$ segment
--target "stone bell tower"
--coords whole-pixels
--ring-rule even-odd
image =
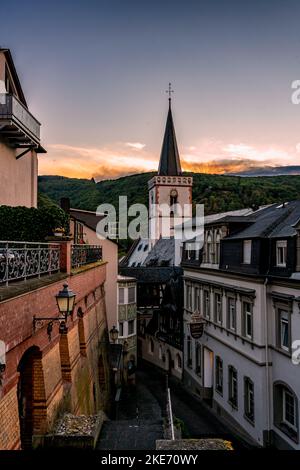
[[[165,238],[169,226],[171,236],[174,236],[174,226],[181,224],[187,219],[192,218],[192,192],[193,178],[189,176],[183,176],[182,173],[173,120],[171,106],[171,88],[169,84],[169,106],[166,124],[159,165],[158,174],[151,179],[148,183],[149,197],[149,236],[152,247],[160,237]],[[165,210],[168,206],[169,211]]]

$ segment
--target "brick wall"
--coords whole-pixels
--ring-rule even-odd
[[[33,434],[42,434],[51,428],[57,417],[65,411],[88,414],[108,405],[109,391],[109,371],[106,347],[107,328],[104,289],[106,264],[97,266],[59,280],[45,286],[41,285],[37,288],[17,297],[13,297],[0,303],[0,339],[4,341],[7,349],[6,358],[6,368],[0,392],[0,449],[12,449],[20,447],[20,430],[17,385],[22,376],[24,393],[32,394],[32,420]],[[32,319],[34,314],[38,317],[54,317],[58,315],[55,295],[61,288],[65,280],[76,294],[76,302],[73,317],[68,319],[68,333],[60,335],[58,331],[58,325],[54,324],[51,340],[47,336],[46,325],[38,329],[33,335]],[[100,386],[98,363],[101,355],[104,363],[105,379],[106,387]],[[22,370],[21,365],[26,351],[35,351]],[[81,319],[77,314],[79,307]],[[25,391],[31,387],[31,392]]]

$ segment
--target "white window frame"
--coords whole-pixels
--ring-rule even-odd
[[[120,337],[124,337],[125,336],[124,331],[125,333],[125,322],[123,321],[119,321],[119,334]],[[120,325],[122,325],[122,335],[121,332],[121,327]]]
[[[244,336],[249,339],[252,339],[253,335],[253,309],[252,305],[248,300],[247,302],[246,300],[242,302],[243,315],[244,327]],[[248,318],[250,317],[251,326],[251,330],[249,334],[248,329]],[[250,306],[249,307],[249,309],[246,308],[246,305]]]
[[[200,287],[195,287],[194,292],[194,308],[196,311],[200,311],[201,307],[201,291]]]
[[[204,317],[209,319],[210,317],[210,311],[211,303],[210,294],[210,290],[205,288],[204,290],[203,288],[203,313]]]
[[[289,344],[290,346],[290,341],[289,316],[289,312],[285,310],[280,309],[279,312],[279,332],[280,348],[286,351],[290,350]],[[284,324],[287,329],[288,346],[284,345],[284,338],[283,331],[284,333],[283,325]]]
[[[223,310],[222,299],[222,295],[220,292],[216,292],[214,293],[215,307],[216,321],[217,323],[222,325],[223,321]],[[218,302],[217,298],[218,296],[220,300]],[[219,309],[218,307],[219,305]]]
[[[122,305],[126,304],[125,293],[125,288],[123,287],[119,287],[118,294],[118,302],[121,306]],[[123,298],[122,300],[124,301],[121,301],[121,297],[120,292],[123,291]]]
[[[236,314],[237,316],[236,299],[233,297],[228,297],[228,326],[231,331],[236,331],[237,321]],[[234,317],[234,328],[232,320]]]
[[[229,366],[229,371],[228,369],[229,377],[229,397],[228,397],[230,404],[234,407],[238,408],[238,375],[237,371],[233,366]],[[236,402],[234,403],[232,399],[233,399],[233,394],[234,388],[236,391]]]
[[[245,391],[245,408],[244,412],[247,419],[254,423],[255,415],[255,411],[254,390],[254,383],[249,377],[245,377],[244,381]],[[251,400],[252,398],[253,408],[253,417],[250,416]]]
[[[277,241],[276,242],[276,266],[281,267],[286,267],[287,255],[287,240],[279,240]],[[282,256],[281,254],[282,252]]]
[[[215,386],[216,390],[219,394],[223,395],[223,361],[220,356],[216,356],[216,361],[215,359],[216,365],[216,382]]]
[[[296,410],[297,412],[296,402],[294,394],[289,391],[288,389],[284,388],[283,387],[282,394],[282,401],[283,399],[282,408],[282,419],[283,423],[287,425],[290,428],[296,431],[297,431],[297,417]],[[286,395],[288,395],[293,398],[294,416],[294,424],[293,424],[287,419],[286,418]]]
[[[128,287],[127,291],[128,297],[128,304],[136,303],[136,288],[135,286],[132,286]],[[129,298],[130,290],[133,290],[134,293],[133,300],[130,300]]]
[[[252,240],[244,240],[243,243],[243,264],[251,264],[252,248]]]
[[[128,336],[133,336],[137,333],[136,332],[135,324],[136,326],[135,319],[131,319],[133,320],[128,320],[127,325],[127,330]],[[132,323],[133,325],[133,333],[129,333],[129,324],[130,322],[134,322]]]

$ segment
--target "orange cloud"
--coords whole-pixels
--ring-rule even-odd
[[[111,179],[126,175],[157,170],[158,166],[158,155],[154,155],[145,149],[146,145],[139,142],[120,142],[104,147],[81,147],[62,144],[52,144],[47,147],[48,154],[39,158],[39,174],[52,174],[80,178],[95,178],[96,180]],[[283,149],[272,147],[260,148],[242,143],[225,143],[221,141],[203,140],[200,144],[187,147],[187,152],[182,152],[181,157],[182,168],[186,171],[221,174],[244,171],[254,167],[291,165],[298,163],[300,144],[292,149]]]

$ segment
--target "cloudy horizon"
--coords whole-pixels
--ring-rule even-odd
[[[48,153],[39,157],[39,173],[102,179],[157,169],[168,105],[166,91],[170,80],[174,89],[172,109],[183,170],[218,173],[246,170],[253,167],[294,165],[299,162],[300,150],[299,127],[300,105],[291,104],[292,83],[300,79],[299,26],[300,4],[295,0],[254,0],[250,2],[212,0],[208,2],[200,0],[150,2],[111,0],[56,0],[44,3],[42,9],[38,0],[13,0],[1,6],[1,14],[7,19],[1,26],[1,45],[11,49],[30,110],[42,124],[42,141]]]

